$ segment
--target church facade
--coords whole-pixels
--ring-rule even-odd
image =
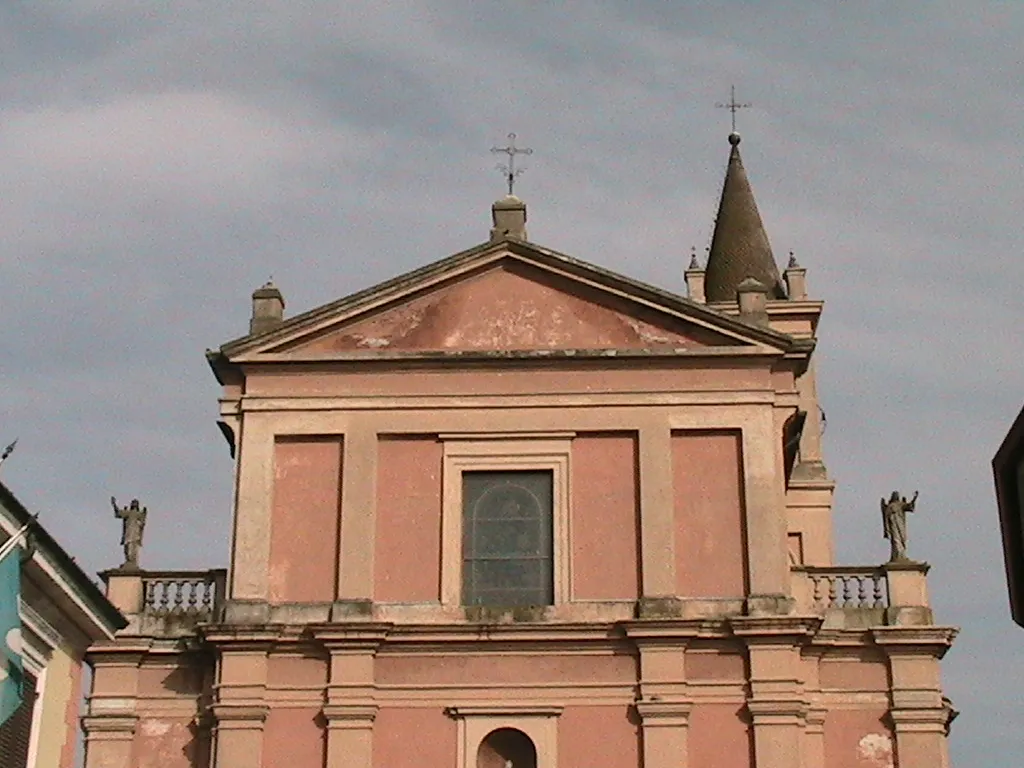
[[[881,565],[839,566],[833,562],[832,483],[823,460],[813,358],[822,303],[808,296],[805,270],[793,261],[779,274],[733,135],[716,228],[706,267],[691,262],[683,298],[528,241],[525,203],[510,196],[496,202],[488,241],[381,285],[286,320],[281,292],[269,284],[254,293],[250,333],[208,354],[222,391],[220,424],[234,455],[236,492],[229,568],[196,573],[117,569],[107,573],[108,594],[130,620],[113,641],[92,647],[93,689],[84,723],[87,768],[234,768],[569,767],[690,768],[940,768],[948,765],[946,742],[954,711],[942,692],[939,663],[957,631],[936,623],[928,602],[925,563],[902,559]]]

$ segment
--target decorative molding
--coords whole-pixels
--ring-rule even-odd
[[[733,634],[743,639],[749,644],[798,644],[813,637],[823,621],[821,616],[774,615],[776,616],[756,616],[736,617],[728,620]]]
[[[467,442],[497,440],[505,441],[514,440],[570,440],[576,437],[577,433],[573,431],[512,431],[508,432],[469,432],[463,433],[443,432],[437,435],[438,439],[442,441],[462,441]]]
[[[558,717],[564,710],[564,705],[547,703],[526,704],[517,702],[508,702],[495,701],[486,703],[450,706],[445,709],[445,714],[454,718],[479,717],[508,717],[512,716],[543,717]]]

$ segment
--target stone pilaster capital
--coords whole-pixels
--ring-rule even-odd
[[[661,618],[663,619],[644,619],[621,622],[620,624],[627,638],[631,639],[639,646],[655,646],[668,644],[681,650],[691,641],[706,634],[717,623],[706,619]]]
[[[86,657],[93,667],[138,667],[152,647],[154,642],[152,638],[125,636],[120,636],[110,640],[105,640],[94,643],[87,648]]]
[[[687,726],[693,705],[692,701],[686,700],[664,700],[652,698],[637,700],[635,706],[637,712],[641,719],[643,727],[670,727]]]
[[[827,713],[827,709],[815,706],[809,706],[806,711],[805,720],[809,731],[822,734]]]
[[[323,706],[322,712],[329,729],[366,729],[371,727],[379,709],[376,704],[368,703],[349,703],[341,704],[337,703],[329,704]]]
[[[360,622],[351,624],[333,624],[315,625],[309,628],[313,638],[332,654],[357,653],[373,653],[386,638],[394,626],[392,622]]]
[[[204,642],[222,652],[246,652],[251,653],[269,651],[281,636],[283,627],[275,625],[249,624],[217,624],[199,626],[199,635]]]
[[[132,741],[134,737],[139,716],[121,713],[87,715],[80,718],[81,727],[88,741]]]
[[[746,706],[755,726],[760,725],[782,724],[789,725],[795,724],[802,725],[806,720],[808,712],[808,705],[804,700],[796,698],[755,698],[747,701]]]
[[[213,704],[210,708],[219,730],[239,730],[262,729],[269,712],[269,706],[262,703],[242,701],[238,702],[221,702]]]
[[[875,644],[881,647],[890,657],[904,655],[927,655],[940,660],[950,648],[959,631],[958,627],[944,626],[888,626],[872,628],[871,633]]]
[[[797,645],[814,636],[823,621],[819,616],[780,615],[778,616],[756,616],[734,617],[729,620],[730,629],[734,635],[743,639],[749,645]]]
[[[956,715],[955,710],[948,706],[940,707],[918,708],[894,708],[889,710],[888,717],[897,733],[940,733],[944,735],[948,732],[949,726]]]

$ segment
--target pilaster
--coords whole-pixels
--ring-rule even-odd
[[[685,676],[685,652],[690,641],[698,636],[703,622],[699,620],[665,620],[630,623],[624,626],[627,635],[637,646],[640,659],[640,691],[635,707],[641,721],[644,768],[688,768],[688,740],[689,718],[692,707]]]
[[[211,707],[213,719],[214,761],[215,768],[243,768],[261,764],[263,749],[263,733],[269,707],[266,697],[268,674],[268,654],[277,633],[256,628],[211,628],[206,635],[206,640],[219,651],[215,700]]]
[[[948,728],[954,715],[950,703],[942,694],[939,662],[951,645],[958,631],[951,627],[894,626],[876,628],[871,631],[875,641],[884,651],[889,661],[892,695],[889,717],[895,734],[897,764],[901,768],[949,768],[947,740]]]
[[[121,638],[110,644],[98,644],[89,649],[86,658],[93,671],[87,714],[80,720],[85,736],[85,768],[134,768],[134,743],[138,716],[137,711],[139,671],[141,663],[151,644],[147,639]]]
[[[671,432],[668,424],[657,423],[639,429],[639,473],[641,520],[642,596],[657,597],[674,595],[677,591],[675,568],[675,542]]]
[[[803,688],[801,665],[801,649],[820,624],[820,619],[795,616],[745,617],[731,620],[732,632],[744,641],[748,652],[750,672],[750,693],[746,705],[752,721],[756,765],[774,768],[803,768],[804,732],[808,711]]]
[[[264,601],[268,600],[268,589],[275,455],[275,438],[269,414],[247,412],[243,414],[240,444],[238,448],[235,514],[232,548],[232,561],[229,597],[233,600]]]
[[[81,718],[81,726],[85,736],[84,761],[84,768],[131,768],[135,765],[134,756],[134,740],[138,718],[134,715],[104,714],[106,715],[88,715]]]
[[[330,660],[326,702],[322,710],[327,723],[327,755],[326,768],[372,768],[372,730],[378,707],[375,695],[375,657],[377,650],[389,631],[391,625],[367,622],[358,626],[341,627],[326,625],[314,628],[314,636],[328,651]]]
[[[374,542],[375,521],[378,435],[364,419],[354,419],[345,434],[341,496],[341,518],[337,592],[337,600],[365,600],[373,597],[374,548],[370,543]]]
[[[742,451],[749,593],[753,610],[760,612],[762,603],[770,608],[764,612],[774,612],[778,598],[789,594],[788,528],[785,510],[785,490],[783,478],[783,458],[773,410],[767,407],[758,411],[744,425],[742,431]]]

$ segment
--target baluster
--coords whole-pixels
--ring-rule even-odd
[[[817,575],[812,575],[813,593],[813,599],[815,607],[819,607],[822,605],[824,597],[823,582],[823,578]]]
[[[843,590],[844,596],[843,603],[843,607],[850,607],[853,602],[853,593],[854,589],[853,584],[853,577],[849,576],[845,576],[843,579]]]
[[[827,577],[829,580],[830,589],[829,590],[829,602],[828,607],[834,607],[838,605],[838,585],[839,577]]]
[[[858,587],[858,607],[867,607],[868,603],[867,601],[868,593],[868,579],[871,577],[859,576],[857,577]]]
[[[197,609],[198,599],[197,592],[200,584],[194,580],[190,580],[188,583],[189,590],[187,607],[188,613],[195,613]]]
[[[883,576],[877,573],[873,576],[874,584],[874,603],[875,607],[885,607],[886,602],[883,598]]]
[[[174,603],[173,610],[179,613],[182,609],[184,598],[184,582],[177,580],[170,582],[172,586],[174,594]]]
[[[159,611],[164,612],[168,611],[170,608],[170,602],[171,598],[169,590],[169,582],[164,581],[157,582],[159,594]]]
[[[156,586],[155,582],[147,580],[145,583],[145,587],[144,610],[152,610],[156,608]]]
[[[203,587],[202,596],[202,607],[204,612],[208,613],[212,613],[213,597],[213,584],[208,580],[204,580],[202,583]]]

